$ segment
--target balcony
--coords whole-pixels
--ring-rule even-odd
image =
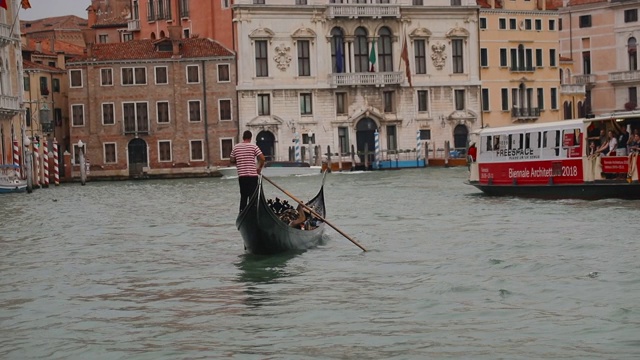
[[[0,119],[4,119],[13,117],[21,111],[19,102],[17,97],[10,96],[0,95]]]
[[[595,85],[596,79],[594,74],[585,74],[583,75],[574,75],[573,79],[575,84],[583,85],[587,85],[587,86],[591,85]]]
[[[523,108],[513,107],[512,110],[512,117],[514,120],[537,119],[540,115],[540,109],[538,108]]]
[[[582,95],[586,94],[586,86],[583,84],[561,84],[560,94],[571,95]]]
[[[327,17],[330,19],[338,17],[355,18],[400,18],[400,6],[396,4],[382,4],[373,2],[366,4],[338,4],[332,3],[328,5]]]
[[[531,66],[511,66],[510,69],[511,72],[534,72],[535,70],[535,68]]]
[[[140,31],[140,21],[139,19],[135,19],[133,20],[129,20],[128,23],[128,30],[129,32]]]
[[[331,86],[346,86],[369,85],[381,86],[388,85],[398,85],[403,83],[404,77],[402,72],[382,72],[378,73],[331,73],[329,81]]]
[[[11,26],[6,24],[1,24],[0,22],[0,47],[3,47],[15,41],[19,41],[19,39],[16,35],[15,33],[11,34]]]
[[[634,71],[613,72],[609,74],[609,82],[614,83],[623,83],[636,82],[640,82],[640,70],[632,70]]]

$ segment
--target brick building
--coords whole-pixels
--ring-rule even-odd
[[[69,94],[72,152],[73,163],[78,164],[78,141],[82,139],[90,165],[90,177],[110,178],[192,176],[209,174],[217,166],[227,165],[229,155],[237,135],[234,53],[213,40],[201,38],[180,39],[180,28],[174,27],[170,38],[155,40],[135,40],[123,43],[91,44],[96,35],[89,29],[85,37],[89,42],[86,55],[73,60],[67,64],[70,88]]]

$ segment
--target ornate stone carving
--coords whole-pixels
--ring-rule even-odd
[[[273,58],[277,65],[277,68],[281,70],[281,71],[285,71],[289,66],[292,58],[289,54],[290,50],[290,47],[283,44],[278,45],[280,46],[276,46],[275,50],[276,54]]]
[[[434,66],[437,68],[436,69],[440,70],[444,67],[446,58],[447,58],[447,55],[444,50],[446,49],[446,45],[439,42],[431,46],[432,50],[431,58]]]

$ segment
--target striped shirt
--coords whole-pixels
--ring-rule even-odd
[[[258,176],[256,169],[256,158],[262,154],[260,149],[256,144],[242,142],[237,144],[233,149],[230,156],[235,158],[236,162],[237,172],[239,177],[250,176]]]

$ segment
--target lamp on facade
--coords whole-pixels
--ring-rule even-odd
[[[53,126],[51,116],[51,111],[48,107],[46,101],[45,103],[44,101],[42,106],[39,110],[39,119],[42,129],[43,133],[52,133],[53,131]]]

